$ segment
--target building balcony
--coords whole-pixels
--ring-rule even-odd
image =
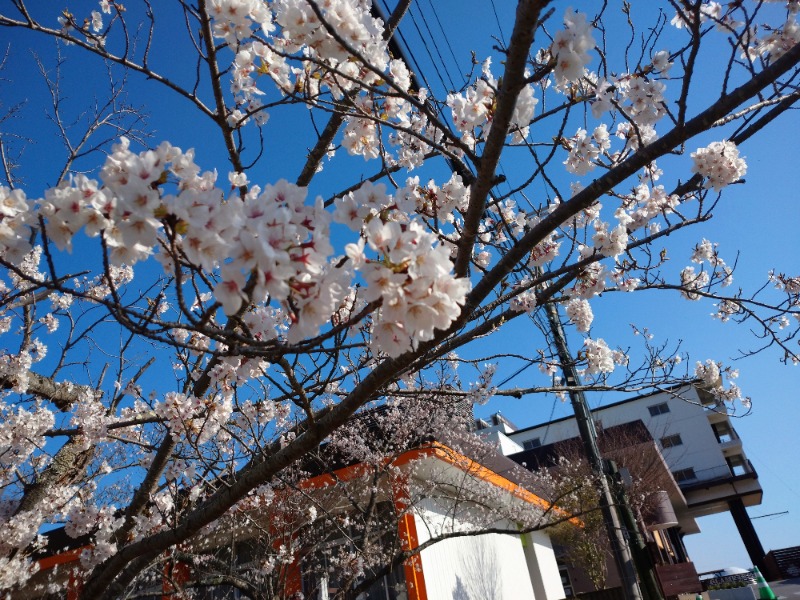
[[[737,437],[733,437],[724,440],[720,440],[720,448],[723,452],[723,454],[727,456],[734,453],[741,453],[743,449],[743,445],[741,439]]]
[[[716,407],[710,407],[706,406],[705,409],[706,416],[710,424],[725,422],[729,422],[730,417],[724,407],[720,408]]]
[[[758,479],[758,475],[749,460],[745,460],[744,464],[733,469],[727,465],[721,465],[713,468],[698,470],[693,478],[686,478],[678,482],[681,490],[686,498],[689,514],[696,518],[705,515],[728,511],[728,501],[738,498],[742,500],[746,506],[753,506],[761,503],[763,493]]]
[[[746,460],[742,468],[733,469],[727,464],[705,469],[692,470],[695,476],[693,478],[689,477],[684,478],[678,481],[681,491],[685,491],[697,488],[704,488],[715,485],[729,483],[733,481],[745,479],[758,479],[758,474],[750,461]]]

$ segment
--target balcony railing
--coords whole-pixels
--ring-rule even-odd
[[[709,468],[695,470],[695,477],[691,479],[687,479],[678,482],[681,489],[700,487],[705,487],[712,485],[716,482],[726,482],[732,480],[758,477],[757,473],[751,462],[747,460],[744,465],[744,472],[737,474],[727,465],[720,465]]]

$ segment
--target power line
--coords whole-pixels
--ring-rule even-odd
[[[774,516],[778,516],[782,515],[789,514],[789,510],[785,511],[784,511],[762,515],[751,517],[750,516],[751,520],[768,517]]]
[[[442,39],[444,39],[454,63],[457,72],[461,75],[461,79],[466,83],[466,78],[464,74],[460,69],[458,60],[450,43],[448,34],[443,27],[436,10],[432,3],[432,0],[428,0],[428,2],[442,34]]]
[[[502,28],[498,15],[495,3],[495,0],[491,0],[492,8],[497,25],[500,36],[500,39],[504,47],[507,46],[504,36]]]
[[[432,32],[424,13],[420,6],[419,13],[424,26],[430,37],[437,55],[446,74],[451,86],[450,90],[455,92],[456,86],[450,74],[450,71],[447,67],[443,56],[436,41],[436,37]],[[413,21],[413,14],[412,19]]]
[[[409,62],[404,55],[407,54],[413,64],[412,72],[421,78],[427,88],[432,90],[432,87],[422,71],[420,64],[406,40],[401,30],[401,26],[398,26],[395,31],[395,35],[399,37],[405,49],[404,51],[398,47],[401,55],[399,58],[402,58],[405,62]],[[392,14],[385,0],[382,0],[382,3],[388,14]]]
[[[448,86],[445,82],[439,70],[438,66],[422,33],[415,17],[414,12],[410,6],[408,13],[411,18],[412,23],[428,56],[433,67],[444,89],[446,90]]]

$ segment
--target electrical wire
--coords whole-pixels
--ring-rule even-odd
[[[437,12],[431,0],[428,0],[428,2],[441,32],[442,38],[445,42],[448,48],[457,72],[461,75],[461,79],[464,85],[467,83],[466,77],[459,67],[459,63],[449,39],[450,37],[444,29]]]
[[[433,33],[430,27],[423,11],[420,6],[419,11],[421,19],[433,45],[440,62],[440,63],[444,70],[448,80],[451,86],[450,91],[455,91],[456,86],[450,74],[450,71],[447,67],[443,56],[436,41],[436,37]]]
[[[413,64],[412,69],[422,80],[428,89],[432,89],[432,87],[425,76],[416,57],[411,49],[411,47],[406,40],[400,26],[398,26],[395,31],[395,35],[399,37],[400,40],[405,48],[405,52],[407,53]],[[391,14],[386,0],[381,0],[388,14]]]
[[[443,78],[436,61],[432,54],[423,34],[414,15],[414,12],[411,6],[409,6],[408,14],[411,18],[412,23],[429,58],[431,63],[445,91],[448,87]]]
[[[504,47],[507,46],[497,11],[495,3],[495,0],[491,0],[491,4],[495,19],[496,23],[497,23],[498,29],[500,35],[500,39]]]

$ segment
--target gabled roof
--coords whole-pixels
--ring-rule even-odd
[[[479,440],[474,434],[467,432],[450,432],[440,437],[449,439],[450,445],[432,439],[420,440],[417,446],[385,459],[386,464],[401,467],[415,461],[434,460],[451,466],[477,480],[483,481],[503,490],[513,497],[526,503],[548,510],[552,510],[562,518],[569,516],[543,498],[533,475],[515,462]],[[301,489],[310,490],[329,488],[337,484],[352,482],[371,473],[370,465],[345,460],[339,452],[325,456],[330,462],[321,461],[318,455],[314,461],[305,461],[302,467],[306,476],[297,484]],[[64,562],[71,562],[79,558],[81,550],[91,544],[91,533],[74,539],[67,535],[63,526],[43,534],[47,539],[46,547],[32,556],[43,570]]]

